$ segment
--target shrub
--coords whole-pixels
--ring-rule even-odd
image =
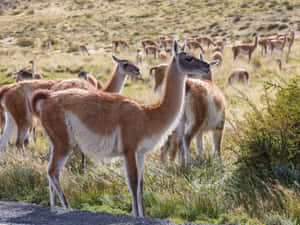
[[[295,78],[288,83],[285,87],[269,83],[265,85],[266,94],[263,96],[265,100],[264,108],[261,111],[256,108],[255,104],[248,100],[253,112],[248,113],[244,122],[236,121],[235,126],[236,134],[233,140],[241,149],[237,153],[237,169],[234,173],[228,184],[231,189],[230,197],[252,213],[263,215],[264,210],[275,209],[284,211],[287,207],[285,200],[285,194],[279,186],[283,186],[297,192],[300,192],[300,106],[299,108],[300,97],[299,78]],[[270,97],[271,90],[275,90],[275,97]]]
[[[278,215],[271,215],[267,216],[265,224],[268,225],[296,225],[296,222],[291,221],[285,218],[281,217]]]

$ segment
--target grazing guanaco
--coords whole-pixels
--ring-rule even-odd
[[[38,89],[43,89],[56,91],[59,90],[63,90],[71,88],[91,89],[98,90],[91,84],[81,79],[65,79],[67,80],[58,79],[56,80],[30,80],[3,86],[0,89],[0,102],[5,114],[5,126],[0,141],[0,151],[4,150],[7,143],[10,139],[14,130],[17,130],[16,147],[24,152],[24,142],[28,143],[28,132],[31,124],[32,114],[30,110],[29,103],[31,97],[34,91]],[[117,57],[113,56],[113,58],[117,65],[109,80],[107,82],[102,91],[107,92],[120,92],[123,88],[126,79],[126,75],[137,76],[140,74],[139,69],[131,61],[118,59]]]
[[[276,61],[278,65],[280,71],[288,71],[289,70],[294,69],[297,67],[295,66],[282,66],[282,60],[281,59],[277,59]]]
[[[204,50],[201,45],[198,41],[188,41],[187,44],[187,46],[189,50],[196,49],[200,49],[202,53],[203,52],[204,54]]]
[[[268,44],[269,47],[271,52],[271,55],[273,55],[273,51],[276,50],[278,51],[280,56],[282,55],[284,47],[286,43],[287,39],[287,35],[285,35],[283,39],[284,40],[280,39],[270,40],[270,42]]]
[[[200,44],[208,46],[206,47],[209,48],[210,48],[211,44],[212,46],[216,46],[216,44],[211,38],[207,37],[201,37],[194,39],[200,43]]]
[[[213,61],[214,60],[218,60],[219,62],[217,66],[221,66],[223,61],[223,57],[222,53],[217,51],[218,52],[214,52],[212,56]]]
[[[252,54],[256,48],[257,47],[258,37],[257,33],[254,33],[253,36],[255,39],[253,44],[243,44],[232,47],[233,57],[234,60],[236,60],[239,55],[248,55],[248,62],[250,63],[251,58]]]
[[[136,60],[136,62],[137,64],[142,63],[144,56],[143,57],[143,52],[139,49],[137,49]]]
[[[250,77],[248,71],[247,71],[244,69],[237,69],[233,70],[228,78],[227,85],[233,85],[233,84],[238,82],[247,85],[249,84],[249,81]]]
[[[184,111],[183,117],[172,135],[163,147],[161,158],[164,162],[169,147],[171,149],[170,154],[172,159],[175,159],[177,146],[180,149],[182,166],[190,164],[190,155],[189,147],[193,137],[197,136],[197,145],[198,157],[201,158],[203,150],[203,133],[209,131],[213,131],[215,155],[216,154],[220,155],[221,151],[221,145],[224,127],[226,102],[222,93],[218,87],[214,85],[213,81],[212,72],[203,77],[206,80],[186,79],[186,91]],[[160,65],[149,71],[155,82],[154,90],[159,93],[162,88],[163,84],[166,67],[165,65]],[[217,64],[218,60],[210,62],[210,65]],[[185,133],[185,124],[187,124],[188,129]],[[203,60],[202,55],[199,59]]]
[[[152,54],[154,57],[155,59],[159,53],[160,49],[158,47],[154,46],[146,46],[145,49],[145,53],[147,57]]]
[[[161,40],[161,47],[165,49],[171,49],[172,47],[173,39],[164,39],[166,40]]]
[[[81,78],[87,81],[92,84],[95,88],[100,89],[104,88],[103,87],[103,84],[99,81],[92,75],[88,72],[84,71],[80,71],[77,75],[78,78]]]
[[[125,50],[125,49],[129,50],[130,49],[130,45],[124,40],[114,40],[113,42],[112,40],[113,50],[115,53],[119,52],[118,49],[121,50]]]
[[[142,46],[144,49],[145,51],[146,47],[151,46],[156,46],[154,47],[159,48],[159,45],[153,40],[149,39],[145,39],[141,41],[142,45]]]
[[[209,64],[189,54],[179,51],[177,41],[174,41],[173,49],[174,53],[166,73],[166,83],[161,100],[152,105],[141,104],[123,95],[73,89],[57,92],[37,91],[31,99],[31,107],[33,111],[39,118],[52,146],[51,157],[48,169],[48,173],[51,207],[55,205],[56,193],[65,209],[70,207],[59,181],[60,172],[76,142],[82,151],[94,158],[122,156],[125,158],[125,173],[127,177],[127,183],[131,194],[133,215],[139,217],[144,217],[143,190],[143,181],[145,153],[159,145],[161,145],[170,132],[176,127],[183,111],[185,90],[185,74],[193,73],[206,74],[210,72]]]
[[[87,44],[85,45],[79,45],[78,49],[80,53],[80,54],[84,55],[86,52],[89,56],[90,54],[88,50]]]

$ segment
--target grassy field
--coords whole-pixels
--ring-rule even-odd
[[[117,55],[121,58],[135,60],[135,50],[141,47],[140,40],[165,35],[179,39],[182,43],[185,38],[200,36],[211,36],[215,41],[226,37],[228,41],[225,51],[223,66],[214,68],[214,81],[222,89],[227,101],[227,121],[221,159],[212,158],[210,136],[206,137],[207,149],[204,162],[193,161],[191,170],[187,172],[181,169],[178,164],[170,163],[162,165],[160,161],[160,153],[158,149],[147,154],[146,162],[144,195],[147,216],[163,218],[170,218],[175,221],[195,221],[202,222],[252,224],[300,224],[299,165],[295,167],[296,180],[293,185],[284,185],[277,181],[269,187],[267,182],[254,183],[257,170],[249,170],[251,174],[236,173],[241,167],[236,163],[243,146],[237,141],[241,132],[238,124],[247,124],[252,111],[263,113],[269,99],[276,98],[276,90],[266,90],[266,83],[271,83],[286,87],[291,79],[299,78],[300,66],[300,0],[283,1],[245,0],[241,1],[227,0],[191,0],[139,0],[135,1],[115,0],[94,1],[90,0],[59,0],[27,1],[16,0],[4,7],[6,1],[1,1],[0,20],[0,86],[13,82],[13,77],[6,75],[27,66],[30,60],[35,59],[37,72],[50,79],[74,77],[81,69],[90,72],[103,82],[107,80],[114,67],[114,63],[111,58],[112,50],[111,41],[122,38],[131,44],[131,50]],[[89,163],[86,174],[80,174],[80,159],[78,151],[71,155],[66,167],[62,172],[62,183],[67,196],[73,208],[131,214],[131,204],[130,195],[125,182],[122,159],[118,159],[111,162]],[[25,157],[15,150],[6,151],[1,155],[0,174],[0,199],[32,202],[49,206],[49,201],[46,171],[48,160],[48,143],[42,134],[42,129],[38,128],[38,144],[31,143]],[[275,61],[278,56],[261,57],[260,48],[255,49],[252,61],[249,65],[246,58],[233,62],[231,48],[233,44],[252,41],[252,33],[257,32],[261,37],[286,32],[290,28],[296,30],[296,38],[288,64],[297,68],[287,71],[280,71]],[[149,67],[163,62],[158,60],[148,59],[139,65],[146,82],[128,81],[123,91],[125,95],[144,103],[154,103],[159,97],[152,91],[153,85],[148,76]],[[236,85],[232,87],[226,87],[226,81],[233,68],[244,68],[248,70],[251,77],[249,86]],[[91,56],[81,56],[78,51],[78,45],[87,43]],[[50,51],[44,50],[44,45],[50,39],[53,45]],[[205,59],[211,59],[211,49],[205,52]],[[285,65],[286,48],[282,58]],[[196,153],[193,144],[193,159]],[[299,79],[297,85],[299,92]]]

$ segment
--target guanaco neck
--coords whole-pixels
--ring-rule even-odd
[[[252,52],[257,46],[258,38],[259,37],[255,36],[255,40],[253,45],[252,48]]]
[[[35,73],[34,62],[32,62],[32,75],[34,78]]]
[[[115,70],[112,74],[109,80],[106,84],[102,91],[107,92],[115,92],[117,93],[122,91],[124,84],[126,80],[127,75],[122,74],[121,71],[120,66],[118,65]]]
[[[280,61],[278,61],[279,69],[282,70],[282,62]]]
[[[184,101],[185,95],[185,76],[180,72],[175,58],[173,58],[171,63],[168,68],[166,74],[165,81],[162,98],[160,102],[154,105],[149,106],[145,106],[145,111],[149,119],[146,122],[145,127],[147,127],[148,135],[160,135],[167,131],[174,124],[175,120],[180,118],[180,114],[183,110]]]

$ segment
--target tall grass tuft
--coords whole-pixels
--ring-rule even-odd
[[[232,200],[233,206],[242,206],[253,215],[258,215],[263,216],[267,211],[276,210],[278,212],[286,212],[289,202],[287,199],[286,191],[283,191],[283,187],[296,193],[296,197],[300,190],[300,109],[299,105],[300,99],[299,77],[291,80],[285,85],[278,85],[270,83],[265,83],[264,106],[262,109],[258,109],[253,102],[247,100],[253,111],[245,116],[245,121],[235,121],[235,134],[233,140],[240,150],[236,152],[237,156],[236,168],[228,182],[228,186],[227,197]],[[296,220],[300,220],[299,215]]]

